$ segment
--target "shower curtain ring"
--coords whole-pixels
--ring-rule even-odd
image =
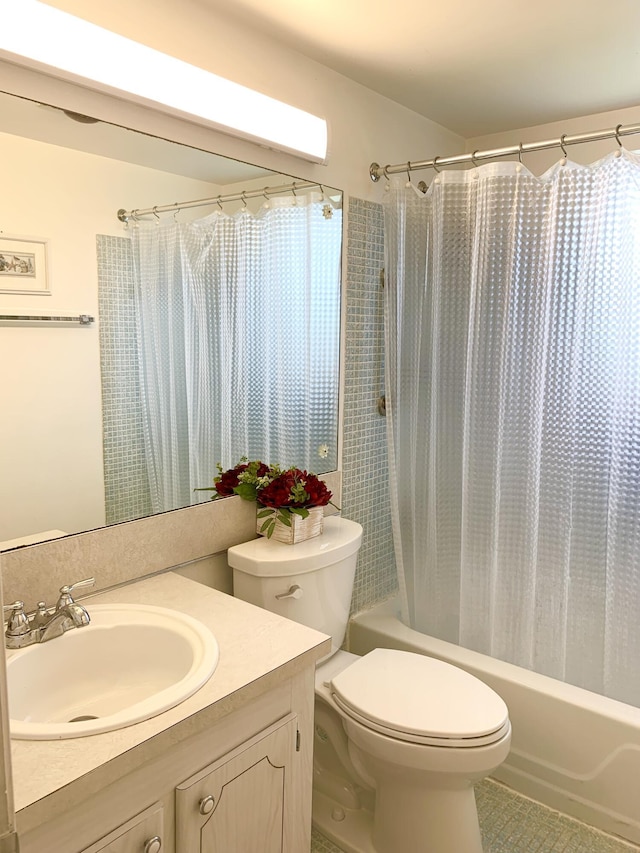
[[[154,206],[153,209],[153,215],[155,216],[158,223],[160,222],[160,218],[158,213],[157,210],[157,206]]]
[[[522,164],[522,163],[523,143],[521,141],[519,144],[519,148],[518,155],[519,163]]]
[[[618,124],[615,129],[615,138],[617,142],[620,149],[622,149],[623,145],[620,139],[620,130],[622,126],[622,124]]]
[[[564,158],[568,158],[568,156],[565,144],[565,140],[566,134],[562,134],[562,135],[560,139],[560,147],[562,151]]]
[[[435,171],[436,173],[440,173],[441,170],[438,168],[437,164],[440,157],[440,155],[437,155],[433,160],[432,167]]]
[[[471,161],[474,167],[477,168],[478,168],[478,163],[476,162],[476,158],[477,150],[471,154]]]

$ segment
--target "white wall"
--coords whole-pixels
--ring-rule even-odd
[[[0,422],[0,541],[50,529],[74,532],[104,525],[104,491],[98,322],[90,327],[33,325],[29,327],[0,326],[0,348],[2,411]],[[124,225],[115,217],[119,207],[152,206],[162,199],[202,198],[220,191],[214,185],[6,134],[0,134],[0,151],[4,168],[0,198],[0,232],[48,239],[50,248],[49,265],[51,296],[0,294],[0,314],[98,315],[96,234],[125,235]]]

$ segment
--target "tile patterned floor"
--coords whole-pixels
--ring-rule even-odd
[[[505,786],[490,780],[486,780],[475,788],[485,853],[640,853],[640,848],[598,831],[516,793]],[[312,853],[343,853],[338,847],[314,830],[312,837]]]

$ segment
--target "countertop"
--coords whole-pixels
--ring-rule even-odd
[[[73,804],[78,784],[82,785],[83,792],[96,791],[163,752],[170,746],[198,733],[256,695],[292,676],[328,652],[330,640],[323,634],[173,573],[169,572],[81,600],[91,614],[91,603],[151,604],[181,611],[203,622],[216,636],[221,651],[217,670],[205,685],[179,705],[157,716],[125,728],[92,736],[51,741],[12,740],[12,771],[15,806],[19,830],[48,819],[48,815]]]

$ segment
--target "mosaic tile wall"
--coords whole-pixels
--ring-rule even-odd
[[[97,245],[103,420],[103,447],[105,471],[106,524],[137,518],[151,513],[151,506],[143,450],[144,445],[142,415],[139,390],[133,282],[133,265],[130,242],[128,238],[97,235]]]
[[[385,418],[378,413],[377,400],[384,392],[384,296],[380,274],[384,264],[382,207],[378,204],[351,198],[348,206],[346,308],[343,474],[342,510],[344,516],[359,522],[364,528],[363,544],[360,552],[352,605],[353,612],[363,611],[397,591],[397,582],[391,528]]]

